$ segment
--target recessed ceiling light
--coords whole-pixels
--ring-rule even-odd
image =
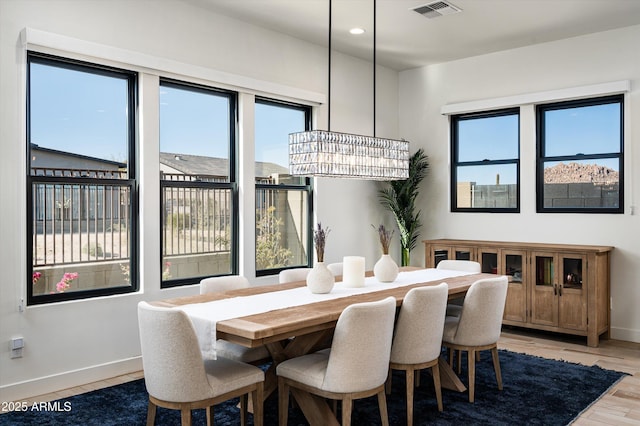
[[[349,30],[350,33],[354,35],[359,35],[365,33],[365,30],[362,28],[353,28]]]

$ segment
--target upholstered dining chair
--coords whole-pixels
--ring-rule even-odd
[[[250,283],[246,277],[239,275],[228,275],[226,276],[221,276],[205,278],[200,281],[200,294],[214,293],[246,288],[250,287]]]
[[[287,269],[280,271],[279,276],[279,283],[285,283],[297,281],[301,281],[306,280],[307,275],[311,270],[311,268],[305,267],[299,268]]]
[[[481,272],[481,266],[479,262],[466,260],[452,260],[446,259],[439,262],[436,267],[437,269],[441,269],[479,273]],[[458,297],[450,301],[447,306],[447,316],[459,316],[461,311],[461,306],[462,306],[464,297]]]
[[[396,323],[390,358],[390,369],[395,370],[404,370],[406,377],[406,391],[407,425],[413,425],[414,376],[423,369],[431,368],[435,390],[438,410],[443,410],[440,376],[438,364],[442,346],[442,338],[448,294],[448,286],[445,282],[438,285],[413,288],[408,292],[403,301]],[[391,373],[386,383],[390,386],[391,382]]]
[[[270,354],[265,346],[250,348],[221,339],[217,339],[216,344],[216,354],[220,356],[238,361],[254,364],[259,364],[270,359]],[[205,278],[200,283],[200,294],[214,293],[237,289],[247,288],[250,287],[250,283],[246,277],[237,275],[225,276]]]
[[[353,400],[377,395],[382,424],[388,426],[388,417],[384,385],[388,375],[390,354],[396,308],[396,300],[392,296],[379,301],[359,303],[348,306],[339,316],[330,349],[286,360],[277,366],[279,397],[279,426],[287,425],[288,415],[289,389],[292,387],[325,398],[342,401],[342,426],[350,426]]]
[[[459,317],[446,316],[443,333],[443,344],[449,351],[449,362],[453,367],[453,351],[458,351],[458,358],[463,350],[467,352],[469,401],[474,403],[475,373],[475,365],[476,355],[479,351],[486,350],[491,351],[498,389],[502,391],[502,381],[497,346],[500,335],[508,285],[508,280],[506,276],[496,276],[498,277],[478,280],[471,285],[464,300],[461,313]]]
[[[331,263],[327,265],[327,268],[331,271],[334,276],[342,276],[343,274],[343,262],[337,262],[335,263]]]
[[[207,425],[213,424],[214,415],[213,405],[240,396],[242,425],[246,425],[247,395],[252,394],[254,424],[262,426],[263,422],[263,406],[264,372],[257,367],[244,363],[220,357],[215,360],[203,360],[196,335],[191,321],[183,311],[174,308],[156,307],[142,301],[138,305],[138,317],[143,367],[145,383],[149,398],[147,426],[154,425],[157,406],[181,411],[182,426],[191,425],[191,410],[206,408]]]

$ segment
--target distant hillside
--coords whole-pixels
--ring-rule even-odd
[[[560,163],[552,167],[544,169],[544,183],[567,183],[578,182],[582,183],[587,182],[603,183],[606,184],[619,182],[619,172],[604,166],[588,164],[581,164],[572,162],[567,164]]]

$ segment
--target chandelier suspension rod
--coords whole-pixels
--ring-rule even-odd
[[[373,0],[373,137],[376,137],[376,49],[376,37],[377,33],[376,28],[377,24],[376,13],[376,0]]]
[[[328,115],[327,122],[327,129],[330,133],[331,129],[331,72],[332,64],[331,60],[332,54],[331,55],[332,43],[332,0],[329,0],[329,17],[328,40],[328,86],[327,93],[328,91],[327,100],[328,109],[327,113]]]

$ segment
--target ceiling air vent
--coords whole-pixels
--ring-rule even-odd
[[[456,6],[446,1],[437,1],[412,9],[416,12],[430,19],[436,18],[441,16],[453,14],[461,12],[462,10]]]

